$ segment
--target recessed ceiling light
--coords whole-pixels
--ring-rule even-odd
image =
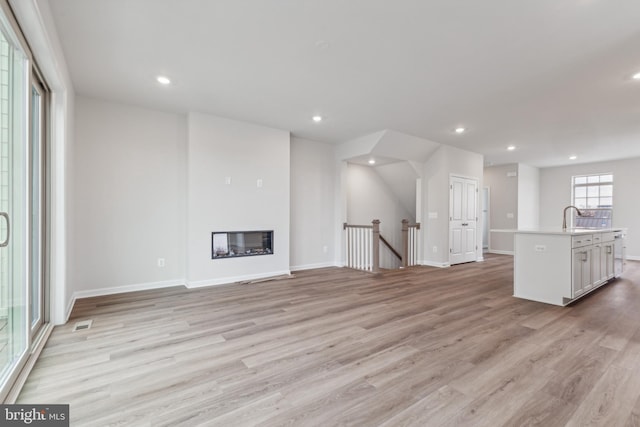
[[[571,160],[576,160],[577,158],[577,156],[576,155],[572,155],[568,158]]]
[[[367,162],[372,165],[376,163],[377,162],[373,159],[371,159]]]
[[[466,130],[466,128],[462,127],[458,127],[455,129],[455,133],[461,134],[465,132]]]
[[[636,80],[640,80],[640,72],[637,73],[632,76],[632,78]]]
[[[512,151],[516,149],[517,148],[513,145],[509,145],[507,148],[507,150]]]
[[[321,122],[323,120],[322,116],[316,115],[312,117],[312,120],[317,123]]]
[[[163,85],[168,85],[172,82],[171,81],[168,77],[164,76],[159,76],[156,78],[157,82],[158,82]]]

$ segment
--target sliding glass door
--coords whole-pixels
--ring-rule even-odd
[[[24,362],[29,344],[27,269],[29,256],[27,240],[28,218],[28,176],[29,166],[26,139],[27,99],[27,60],[6,22],[3,18],[0,34],[0,380],[3,387],[15,377],[18,368]]]
[[[35,65],[17,24],[5,0],[0,0],[0,403],[4,400],[10,388],[19,374],[34,346],[46,329],[42,327],[47,323],[47,190],[47,143],[48,91]]]
[[[31,76],[31,89],[29,125],[30,132],[29,136],[30,154],[30,222],[29,226],[30,232],[30,271],[29,280],[30,284],[29,301],[30,308],[29,313],[31,333],[32,338],[36,336],[43,324],[45,316],[45,285],[46,281],[45,270],[45,209],[46,205],[45,198],[45,182],[46,170],[45,165],[46,143],[46,93],[43,85],[37,74],[33,72]]]

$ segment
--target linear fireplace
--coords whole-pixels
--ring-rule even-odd
[[[273,230],[267,231],[242,231],[220,232],[212,232],[212,259],[230,258],[252,256],[273,254]]]

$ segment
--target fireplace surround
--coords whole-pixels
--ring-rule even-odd
[[[258,231],[230,231],[212,232],[212,259],[216,259],[233,258],[273,254],[273,230],[262,230]]]

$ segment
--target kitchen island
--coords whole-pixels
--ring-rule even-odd
[[[600,229],[566,229],[541,228],[526,230],[514,230],[514,296],[540,302],[564,306],[588,294],[621,274],[624,263],[624,239],[626,230],[622,228]]]

